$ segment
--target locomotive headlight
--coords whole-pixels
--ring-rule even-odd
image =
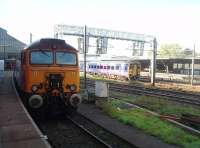
[[[38,86],[36,85],[32,85],[32,88],[31,88],[33,92],[36,92],[38,90]]]
[[[31,88],[32,92],[36,92],[38,89],[42,89],[43,85],[44,84],[40,83],[38,84],[33,84]]]
[[[75,84],[71,84],[73,85],[69,85],[69,89],[72,91],[75,91],[76,89],[77,88]]]

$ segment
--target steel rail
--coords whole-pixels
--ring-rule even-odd
[[[154,96],[159,96],[157,97],[161,96],[166,98],[162,98],[165,99],[178,102],[192,104],[190,105],[195,105],[199,106],[200,104],[200,100],[193,99],[189,99],[183,96],[180,96],[172,94],[165,94],[161,92],[160,93],[156,92],[149,91],[136,89],[134,88],[130,88],[132,89],[128,88],[120,87],[110,86],[110,90],[114,91],[118,91],[128,93],[141,95]]]
[[[135,107],[143,110],[148,112],[153,115],[165,120],[166,120],[171,123],[176,125],[189,132],[198,136],[199,138],[200,136],[200,131],[184,124],[179,122],[172,118],[163,116],[155,112],[141,106],[133,103],[131,102],[123,101],[117,97],[113,95],[112,97],[111,95],[111,99],[114,99],[119,100],[127,104],[131,105]]]
[[[198,98],[196,97],[197,94],[194,95],[195,97],[192,98],[192,94],[189,94],[189,97],[187,93],[183,93],[179,94],[179,92],[170,92],[168,90],[166,94],[165,91],[165,90],[152,89],[145,88],[132,85],[109,83],[109,89],[113,91],[117,91],[127,93],[135,94],[139,95],[156,96],[158,96],[156,97],[162,96],[164,100],[165,99],[182,103],[185,103],[193,105],[200,106],[200,97]],[[94,84],[92,80],[88,81],[88,85],[90,86],[94,86]]]
[[[85,132],[100,143],[104,145],[104,146],[108,148],[112,148],[112,146],[108,144],[98,137],[85,128],[83,128],[85,127],[81,125],[70,117],[71,116],[66,116],[66,118],[72,122],[74,124]]]

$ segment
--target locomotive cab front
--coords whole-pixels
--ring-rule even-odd
[[[37,109],[45,107],[54,106],[58,104],[65,104],[65,106],[69,106],[75,108],[81,103],[81,98],[79,94],[80,90],[79,66],[78,61],[78,57],[77,50],[70,45],[66,44],[64,40],[52,39],[42,39],[27,47],[23,52],[21,70],[21,88],[27,97],[25,102],[29,107],[33,109]]]
[[[128,75],[130,80],[135,80],[139,78],[140,74],[141,65],[137,62],[130,62],[129,64]]]

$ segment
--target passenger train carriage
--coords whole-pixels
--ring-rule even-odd
[[[79,67],[78,54],[77,50],[68,44],[66,44],[64,40],[56,39],[41,39],[26,47],[21,53],[21,61],[18,61],[15,73],[16,79],[21,91],[25,94],[25,104],[30,108],[34,110],[45,108],[51,109],[55,106],[64,104],[66,108],[70,108],[76,109],[78,104],[81,102],[81,98],[79,94],[80,88]]]
[[[134,60],[114,60],[110,59],[112,60],[107,60],[89,61],[88,60],[87,65],[86,67],[87,73],[104,76],[110,78],[114,79],[129,80],[134,80],[138,79],[140,75],[141,67],[140,63]],[[82,62],[80,62],[80,68],[82,72],[85,64]]]

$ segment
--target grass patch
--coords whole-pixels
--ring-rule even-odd
[[[160,98],[152,97],[150,97],[142,96],[137,99],[133,100],[133,103],[144,106],[145,107],[160,114],[166,115],[170,115],[174,114],[180,117],[183,114],[189,114],[196,115],[200,115],[200,110],[199,108],[195,108],[191,105],[184,104],[178,103],[177,103]]]
[[[163,121],[156,117],[142,110],[136,109],[118,109],[122,102],[114,100],[104,103],[102,107],[104,111],[105,112],[112,117],[115,118],[121,122],[125,124],[133,126],[138,128],[151,135],[158,137],[165,142],[189,148],[199,148],[200,146],[200,138],[192,135],[186,132],[181,129],[174,126],[168,123]]]
[[[188,114],[195,115],[199,116],[200,114],[200,108],[195,108],[191,105],[179,103],[176,103],[172,101],[166,100],[162,98],[145,96],[141,96],[129,94],[114,92],[110,93],[120,98],[125,101],[131,102],[135,104],[140,105],[150,110],[158,113],[162,115],[175,115],[179,117],[183,114]]]

